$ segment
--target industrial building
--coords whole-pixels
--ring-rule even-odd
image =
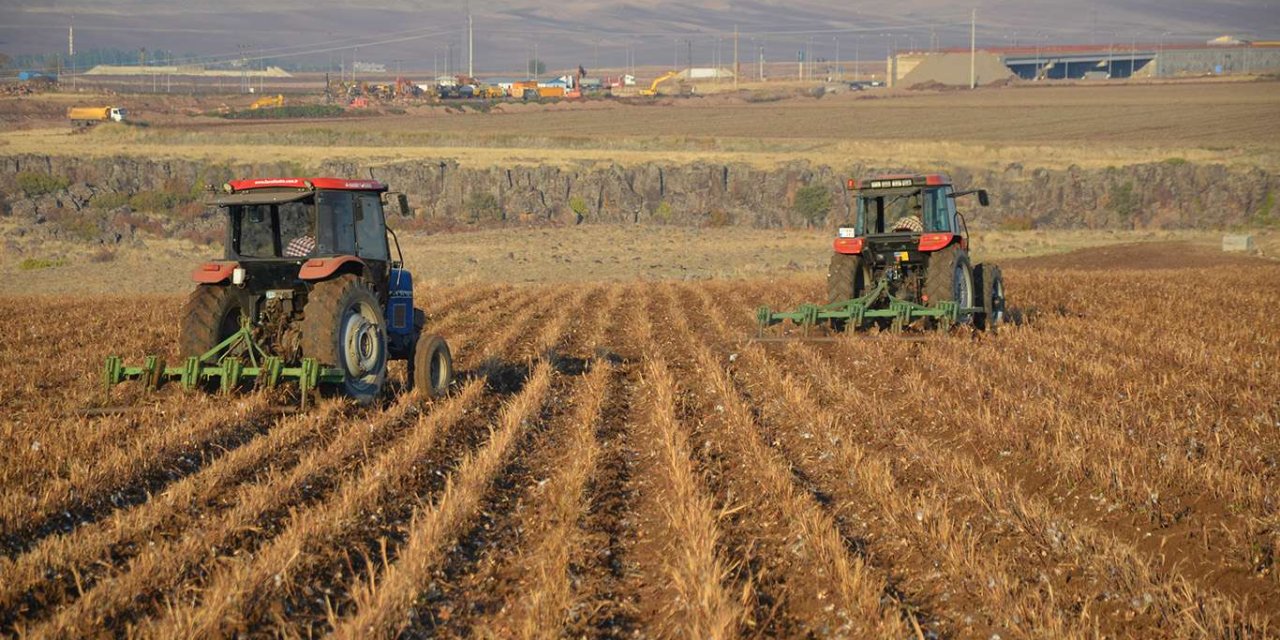
[[[907,88],[925,85],[969,86],[971,79],[979,86],[1020,78],[1026,80],[1157,78],[1260,73],[1280,70],[1280,43],[1252,43],[1225,36],[1205,43],[1147,43],[1134,41],[1102,45],[1036,46],[985,48],[972,53],[967,49],[953,49],[925,52],[902,52],[888,58],[886,71],[890,86]]]

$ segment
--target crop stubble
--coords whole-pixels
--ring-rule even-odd
[[[1276,486],[1280,338],[1265,310],[1280,304],[1280,270],[1273,266],[1095,271],[1037,269],[1033,261],[1007,270],[1018,305],[1038,308],[1037,322],[990,337],[951,336],[921,344],[853,339],[821,344],[748,345],[753,305],[794,303],[820,293],[817,279],[506,287],[468,284],[431,293],[431,325],[452,340],[462,375],[455,391],[434,403],[403,395],[366,410],[329,398],[304,415],[277,415],[267,392],[239,398],[119,390],[110,401],[141,408],[129,416],[82,417],[73,410],[104,403],[95,375],[72,376],[65,366],[92,368],[108,340],[130,356],[170,349],[173,329],[161,322],[181,301],[160,297],[137,313],[99,302],[40,300],[72,321],[25,328],[27,340],[4,342],[4,468],[0,481],[0,630],[55,637],[107,630],[157,637],[245,631],[354,636],[695,636],[1129,635],[1202,636],[1260,635],[1276,623],[1280,586],[1273,564],[1280,540]],[[1210,291],[1230,314],[1206,315],[1195,291]],[[23,297],[0,312],[10,319],[34,299]]]

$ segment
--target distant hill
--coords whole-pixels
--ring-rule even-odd
[[[728,64],[732,57],[731,33],[736,25],[741,32],[740,59],[753,61],[763,46],[767,60],[794,60],[808,46],[814,58],[833,58],[838,36],[842,58],[851,59],[855,46],[863,59],[881,59],[891,49],[967,45],[969,8],[977,5],[980,42],[991,46],[1048,42],[1202,41],[1225,33],[1272,40],[1280,36],[1280,11],[1273,0],[1118,0],[1111,2],[1072,0],[974,0],[939,8],[936,0],[902,0],[894,3],[824,0],[721,0],[705,3],[580,0],[471,2],[475,17],[477,71],[521,69],[535,47],[551,69],[582,65],[622,66],[631,48],[639,65],[683,65],[691,53],[695,65]],[[215,4],[188,0],[63,0],[57,1],[11,0],[0,33],[0,52],[12,54],[66,52],[66,31],[74,16],[77,48],[165,49],[233,57],[264,49],[280,53],[312,51],[305,57],[313,62],[354,55],[363,60],[388,63],[401,59],[408,68],[447,67],[451,51],[455,68],[465,64],[465,3],[392,0],[365,3],[357,11],[348,0],[315,0],[305,3],[277,0],[224,0]],[[358,45],[361,49],[326,52],[321,49]],[[287,52],[275,48],[297,46]]]

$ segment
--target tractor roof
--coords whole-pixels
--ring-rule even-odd
[[[388,189],[387,185],[375,180],[350,180],[338,178],[331,178],[320,177],[316,178],[263,178],[233,181],[224,186],[224,190],[232,193],[256,189],[279,188],[293,188],[307,190],[340,190],[384,192]]]
[[[947,186],[952,184],[951,180],[947,174],[939,173],[931,174],[884,174],[861,179],[849,179],[846,186],[850,190],[860,190],[885,189],[909,187],[934,186]]]

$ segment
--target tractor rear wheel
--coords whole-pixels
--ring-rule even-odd
[[[1005,294],[1002,273],[997,265],[981,264],[976,266],[974,270],[978,291],[979,301],[985,312],[977,323],[978,328],[994,333],[1005,320]]]
[[[444,395],[452,381],[453,372],[451,352],[446,341],[440,336],[433,334],[426,334],[419,337],[414,348],[410,378],[414,389],[429,398],[437,398]]]
[[[182,358],[203,355],[239,330],[242,316],[246,311],[243,300],[233,288],[221,285],[201,284],[191,293],[183,307],[180,324],[179,349]]]
[[[932,306],[944,301],[953,301],[962,309],[974,307],[975,291],[973,270],[966,252],[958,245],[952,245],[930,254],[924,287],[924,302]],[[973,316],[962,312],[957,320],[961,324],[972,322]]]
[[[302,349],[305,357],[315,358],[320,365],[341,369],[345,378],[339,386],[340,391],[360,404],[370,404],[381,392],[386,379],[388,355],[386,322],[382,308],[372,290],[354,276],[348,274],[315,284],[303,309],[302,334]]]
[[[833,253],[829,266],[827,277],[827,303],[840,302],[860,297],[866,293],[871,281],[871,275],[870,270],[859,255]],[[845,322],[841,320],[832,320],[833,329],[841,332],[845,327]]]

